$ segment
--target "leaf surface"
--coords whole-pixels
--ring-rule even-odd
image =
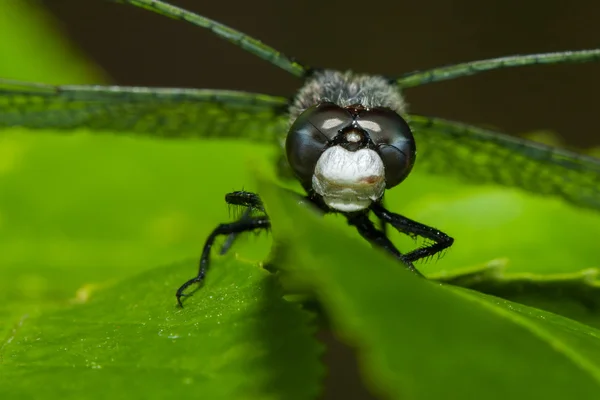
[[[124,281],[110,288],[90,293],[91,299],[70,308],[33,318],[23,314],[1,347],[0,398],[35,398],[43,387],[44,398],[78,399],[83,398],[143,398],[150,399],[177,398],[200,395],[212,399],[310,399],[316,397],[322,372],[319,360],[321,350],[313,336],[309,315],[296,305],[283,300],[275,279],[257,265],[231,258],[215,267],[204,285],[182,309],[175,306],[173,289],[187,278],[195,263],[187,262],[155,269]]]
[[[306,287],[312,289],[324,307],[339,335],[357,347],[364,371],[375,391],[391,398],[429,399],[450,398],[523,399],[573,397],[595,399],[600,393],[600,332],[593,328],[554,314],[472,291],[418,278],[380,252],[324,222],[313,212],[299,206],[285,195],[264,184],[267,208],[273,220],[273,235],[280,247],[277,253],[283,270]]]

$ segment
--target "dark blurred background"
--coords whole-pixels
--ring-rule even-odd
[[[311,0],[288,2],[274,0],[230,1],[177,0],[176,4],[237,28],[312,66],[353,70],[392,76],[415,70],[460,62],[507,55],[582,49],[600,46],[599,30],[600,2],[528,1],[404,1],[384,2],[349,0],[339,3]],[[234,89],[289,96],[301,85],[297,79],[203,30],[141,10],[100,0],[46,0],[42,2],[58,19],[65,33],[118,84],[131,85],[195,87]],[[414,112],[443,117],[495,128],[516,134],[540,130],[551,130],[561,135],[567,145],[577,147],[600,145],[600,137],[595,119],[599,109],[600,64],[541,66],[504,70],[408,90],[406,94]],[[331,399],[354,399],[370,397],[359,381],[351,352],[333,339],[330,333],[320,332],[329,347],[327,355],[330,373],[325,397]]]
[[[312,0],[289,2],[271,0],[227,1],[172,0],[178,5],[197,12],[241,30],[310,65],[395,76],[405,72],[459,62],[506,55],[581,49],[600,46],[599,29],[600,1],[533,1],[517,2],[492,0],[430,1],[369,1],[347,0],[341,3]],[[43,4],[55,15],[72,41],[101,66],[117,84],[132,85],[200,87],[235,89],[290,96],[301,84],[297,79],[203,30],[141,10],[100,0],[44,0]],[[496,128],[516,134],[540,130],[550,130],[560,134],[568,146],[585,147],[600,144],[595,121],[600,102],[597,94],[600,90],[600,64],[592,63],[533,67],[491,72],[482,75],[410,89],[406,93],[412,111]]]

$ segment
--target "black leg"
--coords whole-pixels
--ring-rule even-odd
[[[219,255],[225,255],[232,246],[235,241],[239,235],[239,233],[235,232],[237,233],[232,233],[228,235],[219,252]],[[240,220],[249,218],[251,214],[251,210],[249,209],[245,209],[240,219]]]
[[[406,265],[407,268],[414,273],[422,277],[423,275],[415,268],[410,259],[408,259],[406,255],[402,255],[388,238],[384,232],[376,228],[366,212],[360,212],[362,213],[346,214],[347,219],[349,224],[356,227],[359,233],[372,244],[380,247],[390,253]]]
[[[370,208],[380,220],[387,222],[400,232],[413,237],[420,236],[433,241],[434,243],[418,249],[404,255],[406,259],[412,262],[424,258],[432,256],[449,247],[453,244],[454,239],[442,232],[433,228],[409,219],[398,214],[386,210],[381,204],[373,203]]]
[[[251,192],[243,191],[235,191],[237,192],[228,193],[225,197],[226,204],[244,207],[245,209],[239,220],[252,216],[261,215],[266,215],[262,201],[259,195]],[[329,209],[321,202],[319,202],[310,196],[301,196],[297,193],[290,190],[286,190],[298,198],[299,203],[310,204],[316,207],[320,211],[324,213],[329,212]],[[228,235],[219,253],[221,255],[226,254],[233,244],[236,239],[239,235],[239,231]]]
[[[379,220],[380,224],[380,229],[387,238],[388,230],[388,223],[382,219]],[[384,208],[385,206],[384,202],[385,198],[382,198],[381,200],[381,204]]]
[[[251,192],[241,191],[237,191],[230,193],[226,194],[225,199],[226,203],[230,205],[235,205],[245,207],[250,209],[264,212],[264,207],[259,195]]]
[[[182,292],[191,285],[195,283],[201,282],[204,278],[208,269],[210,253],[212,247],[217,236],[241,233],[258,229],[266,229],[270,228],[270,222],[268,216],[253,217],[247,216],[233,223],[221,224],[210,234],[205,243],[200,261],[199,270],[197,276],[187,281],[177,290],[176,295],[178,304],[182,307],[181,297],[186,295]]]
[[[248,218],[257,211],[264,213],[264,209],[262,201],[258,195],[254,193],[243,191],[235,191],[237,192],[228,193],[225,197],[226,204],[237,206],[245,207],[245,209],[239,220]],[[238,236],[240,232],[236,232],[228,235],[219,253],[220,255],[224,255],[231,247]]]

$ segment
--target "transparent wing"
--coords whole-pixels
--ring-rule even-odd
[[[23,127],[37,129],[57,129],[67,131],[82,128],[113,133],[137,134],[169,138],[241,138],[257,142],[273,142],[286,133],[286,99],[278,97],[234,91],[107,86],[55,86],[4,80],[0,79],[0,127]]]
[[[573,51],[509,56],[463,63],[430,69],[423,71],[416,71],[408,73],[397,79],[397,84],[402,88],[406,88],[424,85],[430,83],[453,79],[460,77],[473,75],[478,73],[496,69],[524,66],[529,65],[571,63],[600,61],[600,49],[591,49],[587,50]]]
[[[575,153],[464,124],[436,118],[410,115],[410,123],[414,132],[418,153],[415,168],[437,174],[453,175],[474,183],[493,183],[521,188],[534,193],[559,196],[576,205],[600,210],[600,159]]]

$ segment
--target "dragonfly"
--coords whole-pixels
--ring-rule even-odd
[[[0,128],[19,127],[34,129],[109,131],[116,134],[182,139],[231,138],[275,145],[282,149],[281,164],[302,186],[305,192],[299,199],[324,213],[342,214],[364,239],[387,252],[416,275],[423,276],[413,263],[437,254],[453,245],[452,236],[391,211],[383,204],[384,192],[402,183],[416,164],[421,171],[456,177],[471,183],[491,183],[518,188],[535,194],[558,197],[579,207],[600,210],[600,159],[538,143],[455,121],[409,113],[403,97],[404,89],[499,69],[544,64],[600,62],[600,49],[509,56],[463,63],[407,73],[395,78],[310,67],[246,34],[213,20],[159,0],[111,0],[137,7],[203,28],[302,80],[302,86],[294,96],[286,97],[227,90],[86,85],[51,85],[0,78]],[[220,253],[226,252],[240,233],[270,229],[271,222],[259,194],[239,190],[224,196],[228,204],[243,207],[245,211],[234,222],[219,224],[206,239],[196,275],[177,288],[176,297],[179,307],[189,286],[203,282],[209,268],[211,251],[218,236],[227,238]],[[424,245],[408,252],[400,252],[387,235],[388,225],[406,236],[426,238]]]

